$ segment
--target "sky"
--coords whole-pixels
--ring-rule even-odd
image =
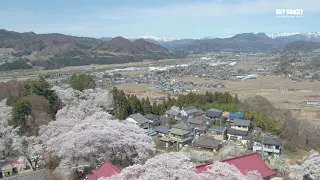
[[[149,36],[161,36],[181,38],[224,37],[240,33],[251,32],[255,33],[264,32],[268,34],[286,32],[320,32],[320,27],[319,23],[320,15],[320,0],[49,0],[1,0],[0,13],[0,29],[3,29],[20,32],[51,33],[60,33],[78,36],[97,37],[109,37],[122,36],[126,37]],[[303,9],[303,18],[276,18],[276,9]]]

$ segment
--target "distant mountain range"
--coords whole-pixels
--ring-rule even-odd
[[[268,35],[264,33],[243,33],[228,37],[221,38],[207,37],[199,39],[185,39],[169,38],[158,36],[148,36],[133,38],[116,37],[112,38],[107,37],[98,39],[87,37],[79,37],[55,33],[49,34],[38,34],[31,32],[21,33],[10,31],[0,29],[0,70],[25,69],[38,67],[42,67],[47,69],[64,67],[65,66],[72,66],[94,64],[108,64],[134,62],[141,61],[145,59],[156,60],[172,58],[181,58],[185,57],[190,53],[201,53],[223,51],[230,51],[253,52],[276,50],[277,51],[292,51],[313,49],[317,49],[320,42],[320,32],[310,33],[284,33]]]
[[[242,51],[262,51],[267,50],[271,48],[280,48],[289,43],[296,41],[305,41],[320,42],[320,32],[302,33],[295,32],[293,33],[284,33],[268,34],[262,33],[246,33],[238,34],[233,36],[221,37],[215,37],[193,38],[175,38],[159,36],[150,36],[132,37],[128,38],[131,42],[139,38],[145,39],[147,41],[155,43],[170,49],[177,50],[189,51],[194,52],[205,52],[225,50]],[[112,38],[99,38],[102,40],[109,40]]]
[[[170,51],[166,48],[154,43],[142,39],[138,39],[132,42],[122,37],[116,37],[107,41],[103,41],[98,39],[85,37],[78,37],[55,33],[49,34],[36,34],[32,32],[22,33],[4,30],[0,30],[0,48],[4,53],[0,53],[0,70],[27,69],[38,67],[42,67],[47,69],[58,68],[66,66],[75,66],[93,64],[109,64],[133,62],[141,61],[146,59],[151,60],[155,60],[186,57],[187,53],[183,52]]]

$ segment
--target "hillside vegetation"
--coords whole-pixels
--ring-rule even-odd
[[[78,37],[54,33],[52,34],[36,34],[32,32],[26,33],[21,33],[10,31],[0,30],[0,49],[4,49],[6,53],[0,53],[0,71],[8,71],[18,69],[29,69],[37,67],[47,69],[53,69],[68,66],[77,66],[93,64],[115,64],[142,61],[146,59],[151,60],[155,60],[181,58],[186,57],[188,53],[182,52],[172,52],[161,46],[141,39],[131,42],[127,39],[120,37],[116,37],[108,41],[103,41],[98,39],[85,37]]]

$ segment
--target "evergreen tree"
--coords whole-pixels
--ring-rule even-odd
[[[164,109],[168,109],[167,104],[167,102],[165,98],[163,98],[162,104]]]
[[[152,114],[157,114],[155,115],[159,114],[158,106],[156,102],[157,101],[154,101],[152,107]]]
[[[144,104],[143,103],[144,114],[148,114],[152,113],[152,110],[150,102],[149,97],[147,97]]]
[[[173,106],[171,96],[169,92],[167,99],[167,108],[169,109]]]
[[[163,104],[158,104],[158,115],[161,115],[165,113],[166,109],[164,108]]]
[[[119,114],[119,90],[114,86],[111,92],[112,93],[113,103],[113,111],[117,118]]]
[[[73,74],[69,81],[69,83],[72,88],[77,90],[82,91],[85,89],[90,89],[95,88],[95,83],[92,77],[92,76],[84,74],[80,74],[80,75]]]
[[[119,103],[118,101],[119,107],[119,111],[118,118],[122,120],[129,116],[132,112],[129,102],[124,92],[124,91],[121,90],[119,93]]]
[[[15,101],[12,106],[13,107],[12,112],[12,119],[10,123],[16,127],[20,126],[20,131],[21,133],[25,133],[27,129],[27,125],[28,117],[32,114],[31,105],[29,102],[23,99],[19,99]]]
[[[145,115],[146,114],[148,113],[145,113],[145,106],[146,102],[145,98],[142,98],[141,103],[142,110],[141,114]]]
[[[238,95],[236,93],[235,96],[233,99],[233,104],[238,105],[240,102],[238,98]]]

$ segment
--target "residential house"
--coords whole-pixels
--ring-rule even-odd
[[[206,134],[207,131],[209,127],[208,128],[207,124],[205,124],[201,126],[197,129],[196,130],[196,134],[201,136],[202,135]]]
[[[181,122],[186,123],[189,118],[188,116],[179,116],[175,119],[179,122]]]
[[[169,129],[169,127],[168,126],[160,125],[162,126],[158,126],[154,127],[154,131],[156,131],[159,135],[164,136],[164,135],[168,135]]]
[[[168,118],[171,118],[176,119],[180,114],[180,112],[175,110],[167,110],[165,113]]]
[[[160,125],[168,125],[169,118],[165,115],[160,115],[162,116],[159,116]]]
[[[6,164],[2,164],[0,167],[0,171],[1,173],[0,177],[4,177],[13,175],[14,173],[14,169],[11,163],[4,163]]]
[[[221,142],[222,142],[221,140],[217,140],[212,137],[204,136],[202,136],[200,137],[194,141],[193,146],[196,147],[201,148],[212,149],[214,153],[215,152],[219,150],[221,146]]]
[[[210,136],[215,138],[213,139],[222,140],[226,140],[227,138],[227,127],[219,126],[212,126],[207,130],[206,135],[206,136]]]
[[[252,153],[250,154],[241,156],[233,158],[222,160],[221,162],[227,163],[235,166],[239,169],[241,173],[245,174],[249,171],[257,171],[261,176],[263,180],[269,180],[274,177],[278,176],[278,175],[277,171],[270,169],[265,163],[258,153]],[[203,165],[199,165],[195,167],[196,171],[196,173],[200,173],[204,172],[208,169],[209,165],[213,164],[214,162],[210,163],[204,164]]]
[[[207,110],[205,114],[206,116],[207,117],[212,119],[219,118],[221,117],[222,113],[222,111],[217,109],[210,109],[208,110]]]
[[[255,126],[253,129],[253,134],[256,135],[260,135],[262,132],[262,128]]]
[[[180,112],[182,117],[183,116],[188,116],[190,118],[194,117],[198,115],[198,109],[195,107],[193,106],[191,107],[183,108]]]
[[[190,136],[195,136],[195,127],[191,125],[189,125],[186,123],[179,123],[172,125],[172,128],[176,128],[188,131],[190,132]]]
[[[187,124],[192,126],[196,128],[194,129],[198,129],[202,126],[205,126],[206,124],[206,120],[204,118],[200,117],[195,117],[191,118],[187,120]]]
[[[137,114],[133,114],[126,118],[126,121],[130,123],[136,124],[137,125],[141,128],[145,129],[149,129],[149,120],[139,113],[135,113]]]
[[[249,120],[235,119],[232,125],[231,126],[232,130],[233,129],[244,131],[249,131],[249,128],[251,121]]]
[[[320,106],[320,97],[310,97],[308,98],[307,99],[306,104],[311,105],[313,105]]]
[[[152,114],[146,114],[144,117],[149,120],[149,128],[153,128],[155,126],[159,126],[160,124],[160,120],[158,115]]]
[[[102,177],[110,177],[112,176],[120,173],[122,169],[119,168],[115,166],[111,163],[109,161],[105,161],[103,164],[96,169],[91,170],[92,174],[87,174],[85,180],[97,180]]]
[[[16,175],[9,177],[3,179],[7,180],[48,180],[53,179],[50,176],[50,174],[48,170],[46,169],[39,169],[41,170],[31,171],[27,172],[27,171],[20,174],[14,174]]]
[[[228,128],[227,131],[228,140],[232,140],[241,142],[243,144],[248,144],[252,138],[252,132],[250,131],[246,131],[230,128]]]
[[[259,153],[263,151],[266,155],[279,155],[281,154],[282,144],[281,140],[276,138],[260,136],[253,140],[253,145],[252,150]]]
[[[166,143],[166,147],[169,147],[171,145],[176,145],[178,151],[180,149],[185,145],[188,144],[192,141],[193,138],[190,135],[190,131],[185,130],[176,128],[172,128],[169,130],[169,134],[166,136],[160,137],[159,140],[164,142]]]

